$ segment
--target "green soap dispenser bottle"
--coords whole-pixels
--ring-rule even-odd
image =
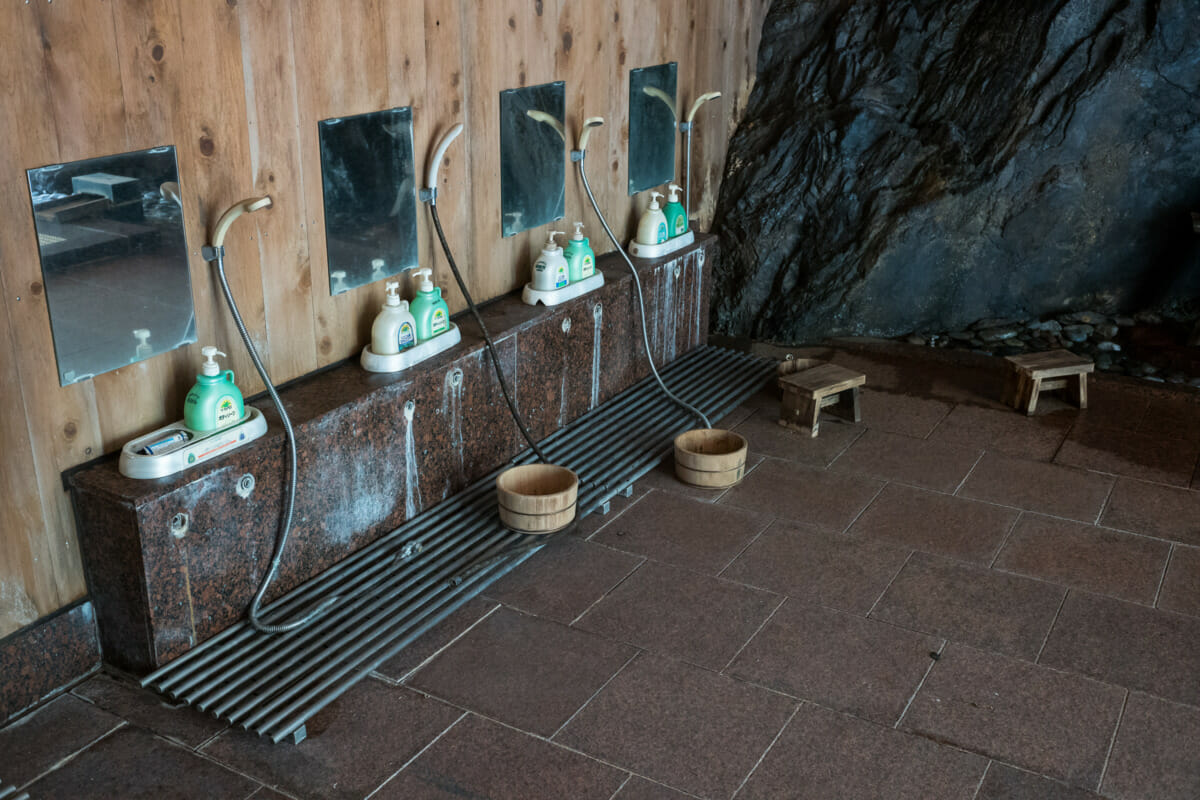
[[[664,209],[664,214],[667,222],[668,236],[672,238],[684,234],[688,229],[688,223],[686,210],[680,200],[679,194],[681,187],[672,183],[669,187],[668,201]]]
[[[569,279],[571,283],[591,277],[595,271],[595,256],[588,239],[582,234],[583,222],[574,222],[575,231],[568,242],[564,252],[564,256],[568,263]]]
[[[234,383],[234,374],[232,370],[222,371],[213,357],[217,355],[226,356],[214,346],[205,346],[200,350],[205,359],[196,383],[186,396],[184,412],[184,424],[190,429],[197,432],[209,432],[239,422],[245,415],[243,395]]]
[[[425,341],[449,330],[450,324],[448,306],[441,296],[440,287],[435,287],[431,280],[432,270],[427,268],[414,271],[413,275],[418,281],[418,291],[410,306],[410,311],[416,321],[416,331],[418,340]]]

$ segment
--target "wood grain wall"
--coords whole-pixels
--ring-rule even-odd
[[[317,120],[411,104],[419,174],[437,136],[458,121],[467,127],[440,170],[439,210],[473,295],[482,301],[521,285],[544,229],[503,240],[499,235],[498,92],[507,88],[564,79],[571,139],[584,116],[603,115],[608,123],[590,138],[589,179],[619,234],[627,233],[633,216],[625,188],[628,68],[679,61],[679,100],[684,109],[699,92],[717,89],[726,94],[702,113],[693,154],[693,207],[707,227],[729,137],[748,96],[766,0],[610,0],[68,0],[11,0],[0,5],[0,309],[0,635],[85,593],[69,498],[62,488],[61,471],[115,449],[132,436],[179,418],[202,343],[216,343],[227,351],[247,395],[261,390],[208,267],[198,255],[208,229],[225,206],[245,196],[270,193],[275,206],[237,223],[226,240],[228,269],[238,303],[277,383],[354,355],[365,341],[382,291],[374,285],[333,297],[328,295]],[[199,343],[68,387],[59,387],[25,174],[28,168],[168,144],[177,147]],[[463,306],[422,209],[418,210],[421,254],[456,311]],[[596,245],[600,235],[574,170],[568,170],[567,218],[584,220]]]

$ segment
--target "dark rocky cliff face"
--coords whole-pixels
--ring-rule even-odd
[[[1189,211],[1200,210],[1200,1],[1188,0],[775,0],[764,25],[757,82],[742,123],[732,139],[714,225],[724,248],[713,296],[717,332],[792,343],[833,334],[899,335],[914,330],[954,330],[985,317],[1034,317],[1067,309],[1132,310],[1200,294],[1200,238],[1192,232]]]

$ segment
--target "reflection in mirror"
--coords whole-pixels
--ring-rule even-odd
[[[411,106],[353,116],[319,121],[327,257],[332,296],[417,266],[418,249],[412,117]]]
[[[542,85],[502,91],[500,95],[501,183],[502,236],[506,237],[565,217],[565,83],[560,81]]]
[[[196,331],[174,146],[169,146],[27,170],[46,296],[60,381],[65,386],[196,341]]]
[[[675,178],[676,112],[676,85],[677,63],[672,62],[661,65],[630,70],[628,169],[630,195],[670,182]]]

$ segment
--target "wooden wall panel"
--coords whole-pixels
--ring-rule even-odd
[[[238,222],[226,240],[226,264],[235,297],[274,378],[280,383],[358,353],[382,293],[376,285],[329,297],[317,121],[410,104],[414,113],[416,169],[421,181],[435,140],[458,121],[467,126],[441,166],[438,206],[458,263],[476,300],[483,301],[520,287],[545,236],[544,228],[502,240],[499,234],[498,96],[501,89],[566,80],[568,141],[574,148],[584,116],[603,116],[607,124],[592,134],[588,178],[621,239],[630,234],[637,215],[627,195],[628,68],[678,60],[680,110],[700,91],[726,91],[698,127],[693,163],[694,200],[707,226],[730,132],[751,85],[758,36],[768,0],[734,4],[712,0],[616,0],[604,4],[557,0],[368,0],[350,5],[338,0],[31,0],[0,5],[0,235],[0,386],[7,412],[0,425],[4,458],[0,465],[0,598],[20,591],[44,614],[80,596],[84,589],[70,506],[60,472],[115,448],[133,435],[177,419],[204,343],[220,345],[248,395],[262,389],[221,298],[213,267],[199,255],[218,214],[241,197],[270,193],[275,206]],[[31,167],[163,145],[177,147],[199,343],[65,388],[59,385],[24,172]],[[464,308],[423,206],[418,209],[419,251],[455,311]],[[574,164],[567,163],[566,228],[581,218],[598,253],[611,249],[585,198]]]

